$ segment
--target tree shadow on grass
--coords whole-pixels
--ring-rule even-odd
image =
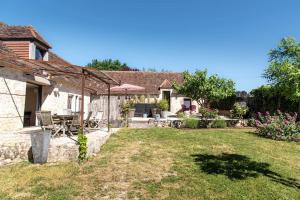
[[[262,162],[251,161],[249,157],[243,155],[223,153],[223,154],[218,155],[200,154],[196,154],[192,155],[194,161],[200,168],[200,170],[208,174],[219,174],[227,176],[231,180],[242,180],[246,179],[250,177],[254,177],[255,178],[261,175],[268,177],[273,181],[280,183],[287,186],[292,187],[300,188],[300,183],[296,179],[288,178],[289,179],[284,178],[279,174],[270,170],[270,164]]]

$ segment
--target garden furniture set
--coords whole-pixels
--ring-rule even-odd
[[[51,130],[52,134],[52,137],[59,136],[72,136],[77,132],[80,127],[80,113],[78,112],[69,112],[71,113],[65,112],[68,114],[51,114],[51,111],[36,111],[36,116],[39,122],[39,124],[42,128],[44,130]],[[93,112],[91,110],[84,121],[84,125],[83,129],[87,132],[89,132],[89,128],[101,128],[105,126],[105,122],[107,125],[107,120],[103,120],[103,111],[97,112],[93,118],[92,117]]]

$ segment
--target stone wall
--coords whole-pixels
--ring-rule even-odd
[[[1,135],[0,146],[0,165],[15,163],[23,161],[27,161],[32,158],[31,151],[31,140],[30,135],[27,131],[27,133],[9,133]],[[79,153],[78,146],[74,140],[77,140],[77,136],[73,136],[72,139],[65,137],[55,138],[51,138],[48,155],[48,162],[57,162],[76,161],[78,157]],[[93,156],[100,151],[101,146],[107,141],[111,134],[115,133],[118,129],[112,129],[110,132],[98,130],[87,134],[88,142],[88,156]],[[38,128],[32,131],[40,131]]]
[[[8,131],[15,131],[19,130],[23,128],[24,115],[26,91],[26,81],[28,81],[28,77],[21,72],[7,68],[0,68],[0,133]],[[42,102],[41,109],[51,111],[52,113],[63,114],[63,110],[67,108],[68,96],[73,94],[72,105],[72,111],[79,111],[79,98],[81,98],[81,90],[72,85],[60,81],[59,83],[52,82],[53,85],[49,86],[42,86]],[[90,94],[86,91],[84,98],[84,102],[85,118],[88,113],[88,109],[90,101]]]
[[[17,130],[23,128],[24,109],[25,105],[26,83],[26,79],[22,73],[5,68],[0,68],[0,132],[10,130]]]

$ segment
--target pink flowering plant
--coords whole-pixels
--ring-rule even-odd
[[[257,113],[256,128],[256,133],[261,136],[274,139],[277,140],[292,140],[299,139],[300,137],[300,125],[297,121],[297,112],[292,115],[288,113],[282,113],[279,109],[276,114],[272,115],[268,112],[264,114],[260,113]]]

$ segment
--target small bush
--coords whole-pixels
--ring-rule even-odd
[[[207,108],[201,107],[200,109],[199,107],[199,112],[202,116],[204,118],[211,119],[215,119],[218,115],[218,111],[217,109],[213,110],[211,110]]]
[[[226,128],[227,126],[227,124],[225,120],[221,119],[217,119],[213,121],[211,125],[211,128]]]
[[[233,110],[232,108],[231,113],[233,118],[243,119],[244,115],[246,115],[249,109],[248,109],[247,105],[243,105],[243,104],[237,102],[237,104],[236,102],[233,106]]]
[[[267,112],[266,112],[264,116],[263,114],[259,113],[258,114],[256,122],[256,133],[261,136],[274,139],[275,140],[292,140],[298,138],[300,138],[300,127],[299,123],[296,122],[297,116],[297,114],[291,115],[287,113],[282,113],[281,111],[277,111],[277,114],[272,116]]]
[[[78,158],[80,162],[85,160],[87,157],[87,139],[86,134],[85,136],[82,130],[83,129],[79,129],[78,132],[78,136],[79,150],[79,154]]]
[[[158,104],[158,107],[163,111],[164,111],[168,110],[169,106],[169,104],[167,100],[166,99],[162,99]]]
[[[184,112],[178,112],[177,115],[178,118],[184,118],[185,116]]]
[[[184,121],[184,123],[186,128],[190,128],[194,129],[199,128],[199,120],[192,118],[186,118]]]
[[[250,118],[249,120],[248,118],[247,125],[247,126],[251,127],[255,127],[256,125],[256,119],[254,118]]]
[[[140,104],[141,103],[145,103],[145,98],[146,100],[145,95],[141,95],[139,99]]]

